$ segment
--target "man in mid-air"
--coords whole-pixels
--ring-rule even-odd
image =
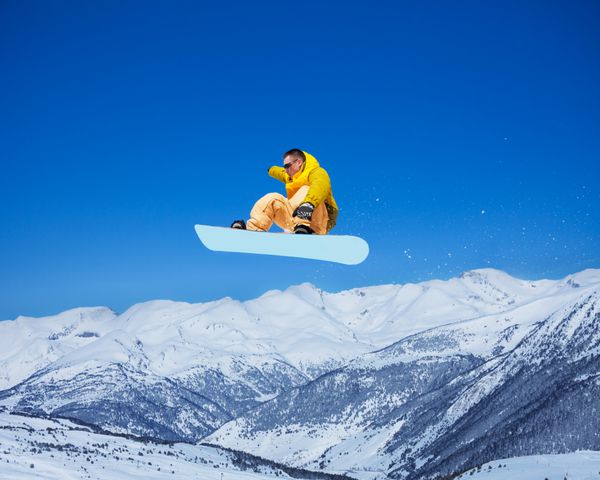
[[[285,231],[300,234],[326,234],[335,226],[338,212],[338,208],[332,194],[330,178],[326,170],[321,167],[316,158],[306,152],[299,149],[293,149],[286,152],[283,156],[283,166],[271,166],[268,171],[270,176],[285,183],[287,198],[279,193],[269,193],[257,201],[251,211],[249,221],[237,220],[230,224],[232,228],[260,231],[268,231],[274,223]]]

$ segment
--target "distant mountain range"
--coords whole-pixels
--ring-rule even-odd
[[[600,270],[587,270],[560,280],[524,281],[495,269],[470,271],[450,280],[401,285],[383,285],[328,294],[308,284],[270,292],[245,303],[226,298],[201,305],[158,300],[136,305],[120,315],[107,308],[78,308],[47,318],[17,318],[0,324],[0,407],[11,412],[43,417],[64,417],[109,432],[170,441],[203,442],[253,454],[289,466],[366,478],[432,478],[454,474],[496,459],[527,455],[600,449]]]

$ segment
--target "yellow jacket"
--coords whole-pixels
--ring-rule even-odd
[[[289,200],[302,186],[309,185],[309,190],[303,202],[309,202],[317,207],[324,202],[328,213],[328,222],[327,229],[328,233],[335,226],[338,213],[338,208],[332,193],[331,184],[329,176],[325,169],[320,166],[316,158],[305,151],[306,161],[302,169],[291,178],[283,167],[278,166],[274,166],[269,169],[270,176],[285,183],[287,196]]]

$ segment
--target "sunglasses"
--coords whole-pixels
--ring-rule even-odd
[[[288,170],[297,160],[293,160],[293,161],[283,165],[284,169]]]

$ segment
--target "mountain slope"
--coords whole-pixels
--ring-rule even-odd
[[[269,444],[269,439],[277,438],[278,448],[270,452],[272,458],[295,465],[316,466],[332,471],[342,469],[367,470],[400,478],[429,478],[441,473],[450,473],[498,457],[552,450],[561,452],[581,448],[600,449],[597,435],[598,425],[587,418],[589,409],[597,408],[598,363],[598,287],[582,288],[571,285],[546,300],[540,299],[507,312],[439,327],[407,338],[381,351],[361,356],[345,367],[289,392],[222,427],[209,438],[210,442],[241,450]],[[571,441],[557,440],[560,431],[571,436]],[[544,423],[543,428],[530,422],[533,417]],[[510,433],[518,427],[529,433]]]
[[[469,468],[492,459],[543,453],[563,453],[580,449],[600,450],[600,417],[594,413],[600,406],[600,299],[600,292],[596,290],[584,294],[576,303],[560,310],[539,325],[511,352],[489,371],[485,371],[473,384],[465,383],[465,390],[456,397],[445,414],[429,424],[440,430],[437,438],[420,453],[421,458],[436,458],[417,470],[419,477]],[[409,439],[401,434],[387,447],[391,450],[403,449]],[[392,471],[392,475],[401,478],[402,465]],[[424,403],[419,406],[419,412],[425,411],[432,404]]]
[[[503,480],[507,479],[516,480],[546,479],[551,480],[577,479],[588,480],[596,479],[600,474],[600,452],[588,451],[580,451],[567,454],[541,455],[503,459],[487,463],[458,477],[459,480]]]
[[[295,470],[247,455],[198,445],[144,442],[96,433],[85,427],[63,420],[41,419],[8,414],[0,411],[0,476],[4,479],[16,480],[33,478],[50,480],[79,479],[115,480],[136,478],[153,479],[181,479],[200,478],[206,480],[260,480],[288,478],[332,480],[350,480],[349,478]]]
[[[67,311],[54,316],[41,318],[19,317],[13,321],[0,321],[0,381],[0,389],[8,388],[15,385],[50,363],[73,351],[93,342],[116,327],[113,321],[118,315],[108,308],[100,307],[98,308],[79,308]]]

